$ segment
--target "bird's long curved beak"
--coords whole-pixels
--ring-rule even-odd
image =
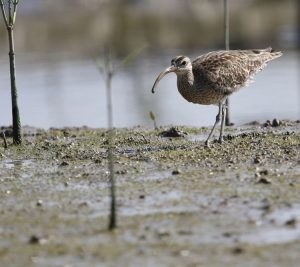
[[[172,66],[169,67],[158,75],[157,79],[156,79],[151,91],[152,91],[153,95],[155,93],[155,89],[160,80],[167,74],[171,72],[175,72],[176,71],[176,67]]]

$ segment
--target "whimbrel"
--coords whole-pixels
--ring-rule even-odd
[[[222,144],[226,110],[225,101],[227,97],[241,88],[247,85],[251,82],[254,75],[265,67],[268,62],[281,56],[283,52],[275,52],[271,47],[264,49],[240,50],[218,51],[210,52],[199,57],[192,61],[187,56],[178,56],[172,59],[171,66],[159,74],[152,88],[152,93],[155,93],[155,88],[160,80],[168,73],[173,72],[177,75],[177,85],[179,93],[188,101],[196,104],[209,105],[213,104],[219,107],[215,122],[205,144],[209,147],[209,141],[214,131],[217,124],[221,121],[221,127],[219,141]]]

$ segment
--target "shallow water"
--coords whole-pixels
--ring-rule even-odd
[[[266,223],[261,226],[259,230],[246,234],[240,238],[242,242],[260,245],[273,244],[280,244],[292,242],[299,239],[300,235],[300,226],[297,222],[294,226],[287,228],[286,223],[289,220],[293,219],[298,222],[300,218],[300,205],[295,205],[294,207],[277,210],[266,216]],[[273,226],[268,225],[268,222],[274,222]]]
[[[3,162],[4,166],[5,167],[11,169],[16,168],[20,168],[24,166],[27,166],[33,163],[35,161],[33,160],[24,159],[22,160],[6,160]]]
[[[19,102],[21,114],[22,124],[46,128],[52,127],[73,126],[107,127],[106,96],[104,80],[92,60],[74,60],[64,54],[57,53],[52,55],[36,56],[24,54],[17,55],[17,84],[19,92]],[[150,110],[155,113],[158,126],[170,124],[196,126],[205,126],[213,124],[217,111],[217,107],[194,105],[184,100],[179,94],[176,88],[176,78],[174,74],[167,75],[160,83],[154,96],[150,91],[157,74],[168,66],[172,57],[181,51],[166,55],[142,56],[125,70],[118,72],[113,81],[113,99],[114,125],[118,127],[128,127],[138,125],[153,125],[149,115]],[[270,63],[266,69],[257,75],[254,83],[235,94],[231,98],[231,113],[233,122],[240,124],[255,120],[263,120],[275,118],[282,119],[299,119],[298,69],[297,54],[292,52],[286,52],[283,57]],[[8,57],[4,54],[0,54],[0,125],[11,125],[10,85],[8,71]]]

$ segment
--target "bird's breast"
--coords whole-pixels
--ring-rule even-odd
[[[206,105],[217,104],[223,101],[226,97],[226,95],[222,94],[217,91],[213,89],[207,88],[196,88],[192,86],[187,86],[183,84],[179,83],[178,84],[178,90],[182,97],[188,101],[197,104]]]

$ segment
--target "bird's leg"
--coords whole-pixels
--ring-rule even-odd
[[[223,141],[223,133],[226,119],[226,115],[227,107],[224,103],[222,106],[222,117],[221,126],[219,139],[219,143],[222,143]]]
[[[219,103],[219,110],[217,115],[216,118],[215,122],[211,131],[206,141],[205,140],[205,144],[208,148],[209,146],[209,141],[211,137],[213,134],[214,130],[216,126],[220,121],[220,119],[222,115],[222,103]]]

